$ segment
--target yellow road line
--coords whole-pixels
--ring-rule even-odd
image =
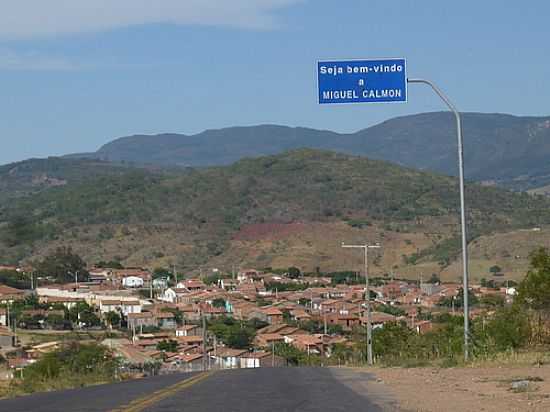
[[[184,380],[166,388],[159,390],[135,400],[126,405],[109,412],[141,412],[146,408],[155,404],[173,395],[182,390],[200,382],[208,378],[214,372],[204,372]]]

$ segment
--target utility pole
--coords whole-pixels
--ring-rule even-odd
[[[206,322],[206,318],[205,318],[203,310],[201,308],[201,313],[203,333],[203,343],[202,347],[203,351],[203,370],[204,372],[207,368],[207,360],[206,341],[207,337]]]
[[[364,262],[365,284],[365,295],[367,315],[367,361],[369,365],[373,365],[372,337],[371,305],[370,304],[370,290],[368,268],[368,250],[372,248],[380,248],[380,244],[371,245],[367,244],[361,245],[349,245],[342,242],[342,248],[358,248],[364,250]]]

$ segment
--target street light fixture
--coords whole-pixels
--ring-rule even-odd
[[[342,248],[358,248],[364,250],[364,263],[365,283],[366,291],[365,295],[367,315],[367,361],[369,365],[373,365],[372,335],[371,307],[370,302],[370,290],[368,270],[368,250],[381,247],[379,243],[372,245],[368,244],[360,245],[349,245],[342,241]]]

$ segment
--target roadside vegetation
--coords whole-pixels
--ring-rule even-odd
[[[106,347],[96,344],[81,344],[76,341],[63,346],[59,349],[43,355],[37,362],[27,367],[12,381],[5,394],[13,396],[20,394],[59,390],[112,382],[117,379],[117,361]]]
[[[473,318],[471,322],[471,346],[472,362],[482,362],[506,358],[523,357],[529,353],[535,353],[550,347],[550,255],[547,249],[539,249],[531,254],[531,267],[524,280],[518,284],[518,293],[512,305],[506,305],[500,300],[487,299],[476,303],[486,305],[484,314]],[[445,314],[432,317],[433,330],[420,334],[414,331],[404,323],[395,322],[385,324],[384,327],[373,331],[373,344],[376,363],[388,366],[417,366],[436,365],[447,367],[463,364],[463,317],[458,315]],[[363,364],[366,356],[365,329],[359,326],[352,333],[352,344],[342,348],[334,354],[338,364]],[[462,298],[456,300],[457,307],[461,305]],[[473,305],[477,300],[472,300]]]

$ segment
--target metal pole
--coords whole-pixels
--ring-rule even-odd
[[[461,219],[462,252],[463,264],[463,293],[464,299],[463,303],[464,309],[464,359],[468,362],[469,356],[469,316],[468,293],[468,262],[467,239],[466,217],[465,206],[464,183],[464,170],[462,133],[461,118],[460,114],[456,108],[442,91],[431,81],[423,79],[407,79],[407,83],[421,83],[429,85],[433,90],[443,101],[455,115],[457,132],[458,150],[459,179],[460,193]]]
[[[366,290],[365,294],[367,315],[367,359],[369,365],[373,365],[372,337],[372,325],[371,314],[370,297],[370,293],[368,269],[368,252],[369,246],[365,244],[364,251],[364,260],[365,280]]]
[[[365,282],[366,289],[365,292],[366,307],[367,315],[366,314],[367,322],[367,361],[369,365],[373,365],[372,335],[371,307],[370,306],[370,290],[368,270],[368,248],[380,248],[380,245],[367,245],[369,244],[361,245],[349,245],[342,243],[342,248],[359,248],[364,249],[364,260]]]

